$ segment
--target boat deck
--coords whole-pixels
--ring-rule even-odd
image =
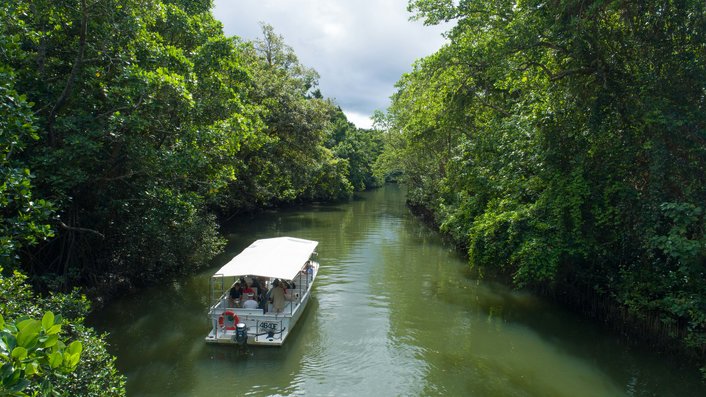
[[[282,346],[290,330],[298,319],[310,296],[312,284],[316,274],[300,272],[293,280],[297,287],[290,290],[293,300],[285,302],[284,310],[279,314],[271,310],[273,305],[269,304],[267,313],[262,309],[250,309],[234,307],[229,307],[227,293],[223,294],[216,305],[212,307],[209,317],[212,321],[212,328],[205,340],[210,343],[234,344],[235,329],[226,329],[219,326],[216,319],[226,312],[231,312],[237,316],[235,323],[244,323],[248,331],[248,344]]]

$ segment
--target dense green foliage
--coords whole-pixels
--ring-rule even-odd
[[[38,1],[12,0],[0,6],[0,78],[1,141],[4,183],[0,192],[2,209],[0,257],[7,268],[23,267],[36,282],[55,289],[78,284],[101,287],[102,291],[155,281],[205,265],[224,243],[217,231],[216,214],[225,216],[242,211],[303,201],[347,199],[354,190],[375,186],[371,165],[380,151],[378,132],[358,130],[346,121],[342,111],[316,89],[318,74],[302,64],[271,26],[263,25],[263,38],[250,43],[224,36],[221,25],[210,13],[211,1]],[[331,136],[340,133],[330,146]]]
[[[76,285],[92,288],[92,295],[102,298],[124,287],[157,282],[204,266],[223,246],[224,240],[218,233],[217,215],[226,216],[242,211],[306,201],[348,199],[355,190],[376,186],[371,167],[382,147],[379,132],[356,129],[332,101],[324,99],[317,88],[317,72],[300,64],[294,52],[270,26],[263,25],[263,38],[250,43],[224,36],[221,24],[211,16],[211,0],[59,0],[11,0],[0,3],[0,265],[9,271],[21,269],[44,291],[69,290]],[[105,350],[105,339],[82,324],[89,305],[77,292],[40,298],[30,291],[19,273],[3,280],[1,307],[7,336],[33,322],[20,319],[21,314],[34,318],[49,310],[62,314],[72,340],[82,341],[84,347],[78,367],[68,375],[48,371],[41,381],[68,395],[124,395],[124,381],[115,371],[112,358]],[[26,386],[30,392],[40,392],[37,382]],[[26,384],[15,378],[18,390]]]
[[[16,271],[11,277],[0,276],[0,356],[1,376],[0,395],[33,395],[37,393],[43,396],[55,395],[70,396],[120,396],[125,394],[125,378],[118,374],[114,364],[115,358],[107,353],[105,338],[83,324],[83,319],[90,307],[88,301],[76,291],[69,294],[53,294],[44,298],[36,296],[26,282],[26,277]]]
[[[237,159],[239,165],[238,177],[218,200],[229,209],[240,208],[244,209],[284,204],[307,199],[338,199],[350,197],[352,190],[347,178],[348,170],[347,164],[336,158],[322,144],[329,127],[334,108],[332,103],[315,94],[318,75],[315,71],[300,64],[294,52],[269,25],[263,25],[263,38],[254,42],[242,54],[252,67],[250,71],[253,86],[250,92],[250,100],[258,105],[264,126],[254,141],[242,148]]]
[[[13,90],[13,75],[0,63],[0,147],[2,151],[0,159],[0,176],[2,180],[0,187],[0,266],[12,266],[18,264],[18,253],[23,247],[32,245],[45,238],[53,236],[53,232],[47,223],[52,211],[51,205],[44,200],[33,198],[30,171],[22,162],[17,160],[17,156],[32,139],[39,139],[34,128],[31,111],[24,97]]]
[[[410,0],[410,9],[428,24],[454,20],[456,25],[448,33],[448,45],[416,64],[413,72],[402,77],[392,105],[383,119],[387,128],[387,148],[378,165],[389,170],[402,170],[409,187],[409,203],[430,213],[439,227],[467,249],[472,267],[511,274],[516,285],[549,288],[586,287],[626,308],[633,316],[657,315],[661,324],[672,324],[689,347],[698,352],[706,350],[706,213],[706,111],[706,4],[702,1],[681,0],[615,1],[451,1]]]
[[[29,386],[34,378],[43,378],[39,389],[44,396],[53,393],[53,386],[45,374],[55,372],[66,375],[76,369],[81,356],[82,344],[78,341],[74,341],[68,346],[58,337],[61,330],[61,319],[49,311],[44,314],[41,321],[29,318],[21,318],[14,322],[6,322],[0,314],[0,359],[2,363],[2,377],[0,384],[0,394],[5,395],[9,394],[22,395],[28,395],[24,392]]]
[[[381,132],[376,129],[358,129],[346,119],[340,108],[334,116],[332,128],[326,139],[325,146],[333,151],[335,156],[348,162],[349,173],[347,177],[355,190],[364,190],[380,186],[383,182],[382,178],[375,176],[373,167],[383,149],[383,138]]]

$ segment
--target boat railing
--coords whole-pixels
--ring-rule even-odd
[[[225,276],[221,274],[215,274],[210,278],[209,283],[210,297],[211,307],[215,307],[221,302],[225,295],[224,291],[225,289]]]
[[[262,316],[264,313],[263,309],[257,309],[237,308],[228,308],[228,310],[232,311],[237,315],[240,317],[243,316],[247,317],[248,316]]]
[[[300,302],[291,301],[290,302],[286,302],[282,313],[286,313],[292,315],[296,309],[299,303]]]

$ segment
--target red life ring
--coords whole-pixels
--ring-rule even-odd
[[[235,330],[236,326],[239,322],[238,316],[232,311],[229,310],[222,313],[219,318],[218,323],[221,328],[225,328],[227,330]]]

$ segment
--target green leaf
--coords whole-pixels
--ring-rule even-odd
[[[49,311],[43,316],[42,321],[42,328],[46,331],[47,331],[55,324],[54,319],[54,314],[50,311]]]
[[[5,363],[1,368],[0,366],[0,382],[1,380],[3,384],[7,384],[6,383],[5,379],[8,379],[12,374],[14,370],[14,367],[8,362],[9,363]]]
[[[37,321],[30,318],[24,317],[24,319],[17,319],[20,321],[16,321],[16,325],[17,329],[21,331],[22,330],[31,325]]]
[[[63,360],[63,356],[61,352],[53,352],[48,355],[48,362],[50,367],[53,368],[57,368],[62,364]]]
[[[39,332],[41,328],[41,323],[36,320],[26,320],[17,325],[19,330],[17,337],[17,341],[18,345],[31,349],[37,343],[39,336]]]
[[[58,340],[58,341],[55,345],[51,347],[51,350],[55,352],[58,351],[60,351],[59,352],[64,350],[66,346],[64,342],[62,340]]]
[[[52,334],[54,335],[49,335],[40,340],[41,344],[42,343],[43,347],[48,348],[53,346],[57,344],[59,338],[59,334]]]
[[[67,350],[72,354],[75,354],[80,355],[80,354],[82,351],[82,345],[80,341],[73,341],[69,346]]]
[[[28,353],[27,349],[21,346],[17,346],[19,347],[14,348],[11,354],[12,357],[20,361],[26,359],[28,355]]]
[[[76,367],[80,359],[80,354],[78,354],[64,353],[63,363],[66,368],[71,371],[72,370]]]
[[[61,330],[61,324],[56,324],[52,326],[47,330],[45,331],[47,335],[49,335],[58,334]]]
[[[0,329],[4,328],[5,322],[3,317],[0,313]],[[0,269],[1,271],[1,267]]]
[[[19,380],[22,374],[21,371],[16,371],[13,366],[9,363],[8,363],[2,367],[2,384],[10,386],[16,384]]]
[[[17,346],[17,341],[15,335],[8,333],[3,336],[3,340],[5,344],[6,348],[7,351],[11,351],[13,349]]]
[[[16,383],[12,386],[8,388],[9,391],[18,393],[25,389],[31,383],[26,379],[21,379]],[[25,394],[21,394],[19,395],[23,395]]]
[[[41,373],[41,368],[38,362],[35,361],[28,364],[25,369],[25,373],[30,377],[36,375],[40,375]]]

